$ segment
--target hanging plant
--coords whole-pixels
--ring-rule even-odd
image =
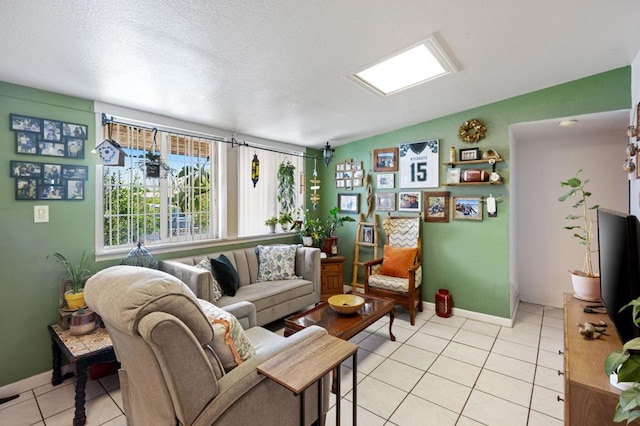
[[[277,199],[280,206],[280,212],[286,214],[291,214],[295,207],[296,194],[295,193],[295,167],[288,159],[286,162],[282,162],[279,166],[277,174],[278,187],[277,192]]]

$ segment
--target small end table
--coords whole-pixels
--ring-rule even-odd
[[[117,361],[110,337],[105,328],[99,327],[89,334],[78,336],[71,335],[70,330],[65,330],[58,323],[47,326],[52,341],[53,371],[51,383],[55,386],[70,376],[61,376],[61,355],[63,354],[68,361],[76,363],[75,402],[75,413],[73,421],[73,426],[81,426],[86,423],[85,402],[85,395],[88,367],[96,363]]]

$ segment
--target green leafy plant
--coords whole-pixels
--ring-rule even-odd
[[[318,218],[311,218],[308,209],[305,213],[304,219],[298,224],[293,229],[302,237],[311,237],[313,240],[313,244],[315,245],[320,243],[324,235],[324,224],[322,220]]]
[[[621,392],[614,417],[614,422],[619,422],[626,421],[628,424],[640,418],[640,353],[640,338],[634,338],[624,344],[621,351],[615,351],[609,354],[605,361],[605,370],[608,375],[616,372],[618,382],[632,382],[633,386]],[[632,316],[635,325],[640,327],[640,298],[632,301],[620,309],[621,311],[629,307],[633,308]]]
[[[265,220],[265,225],[270,226],[275,226],[277,223],[278,222],[278,218],[274,216],[271,217]]]
[[[294,211],[296,198],[295,189],[295,167],[288,159],[286,162],[282,162],[279,166],[277,174],[277,200],[280,206],[280,212],[289,215]]]
[[[291,214],[287,213],[281,213],[278,218],[277,221],[280,225],[284,225],[289,224],[293,222],[293,218],[292,218]]]
[[[571,199],[575,201],[571,208],[577,209],[580,214],[569,214],[564,218],[573,223],[562,228],[573,232],[573,237],[579,241],[579,243],[585,247],[585,259],[582,271],[571,271],[577,275],[581,275],[591,277],[598,277],[593,268],[592,255],[598,250],[592,250],[591,246],[593,235],[593,226],[595,219],[590,219],[589,212],[599,208],[599,205],[589,206],[587,201],[592,194],[585,188],[590,179],[582,180],[579,177],[583,170],[579,169],[574,177],[560,183],[561,186],[571,188],[568,192],[557,199],[561,202]]]
[[[79,265],[74,265],[63,255],[57,252],[47,256],[48,259],[53,256],[57,262],[63,265],[67,272],[68,278],[71,283],[72,289],[72,293],[78,293],[82,291],[83,287],[83,282],[86,277],[91,275],[91,271],[86,267],[90,257],[86,255],[86,249],[82,254]]]
[[[325,237],[333,237],[335,230],[339,227],[343,226],[344,222],[355,222],[355,219],[349,216],[338,216],[339,208],[334,206],[329,212],[329,214],[325,223]]]

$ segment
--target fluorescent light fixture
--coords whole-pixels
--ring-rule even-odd
[[[353,78],[380,94],[386,96],[434,79],[457,71],[456,67],[446,56],[434,38],[430,38],[424,41],[354,74]]]

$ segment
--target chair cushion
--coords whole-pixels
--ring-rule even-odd
[[[295,279],[298,278],[295,274],[295,266],[297,245],[280,245],[268,246],[258,245],[255,250],[259,258],[259,267],[257,281],[271,281]]]
[[[208,270],[211,275],[211,301],[214,303],[218,301],[223,295],[223,291],[219,283],[215,278],[212,270],[211,261],[209,257],[204,257],[195,267],[202,269]]]
[[[211,324],[214,332],[213,349],[222,364],[225,371],[228,372],[243,362],[255,355],[256,353],[254,348],[241,326],[238,320],[230,313],[213,305],[209,302],[201,299],[197,300]]]
[[[400,292],[408,292],[408,285],[409,281],[408,278],[402,278],[378,274],[376,275],[370,275],[368,283],[370,287],[380,288],[393,291]]]
[[[210,258],[213,275],[220,284],[225,295],[234,296],[239,286],[240,280],[236,270],[228,258],[223,254],[222,254],[216,258]]]
[[[417,251],[417,247],[397,247],[388,245],[384,245],[384,250],[381,274],[393,277],[404,278],[408,278],[408,268],[412,266],[414,263]]]

